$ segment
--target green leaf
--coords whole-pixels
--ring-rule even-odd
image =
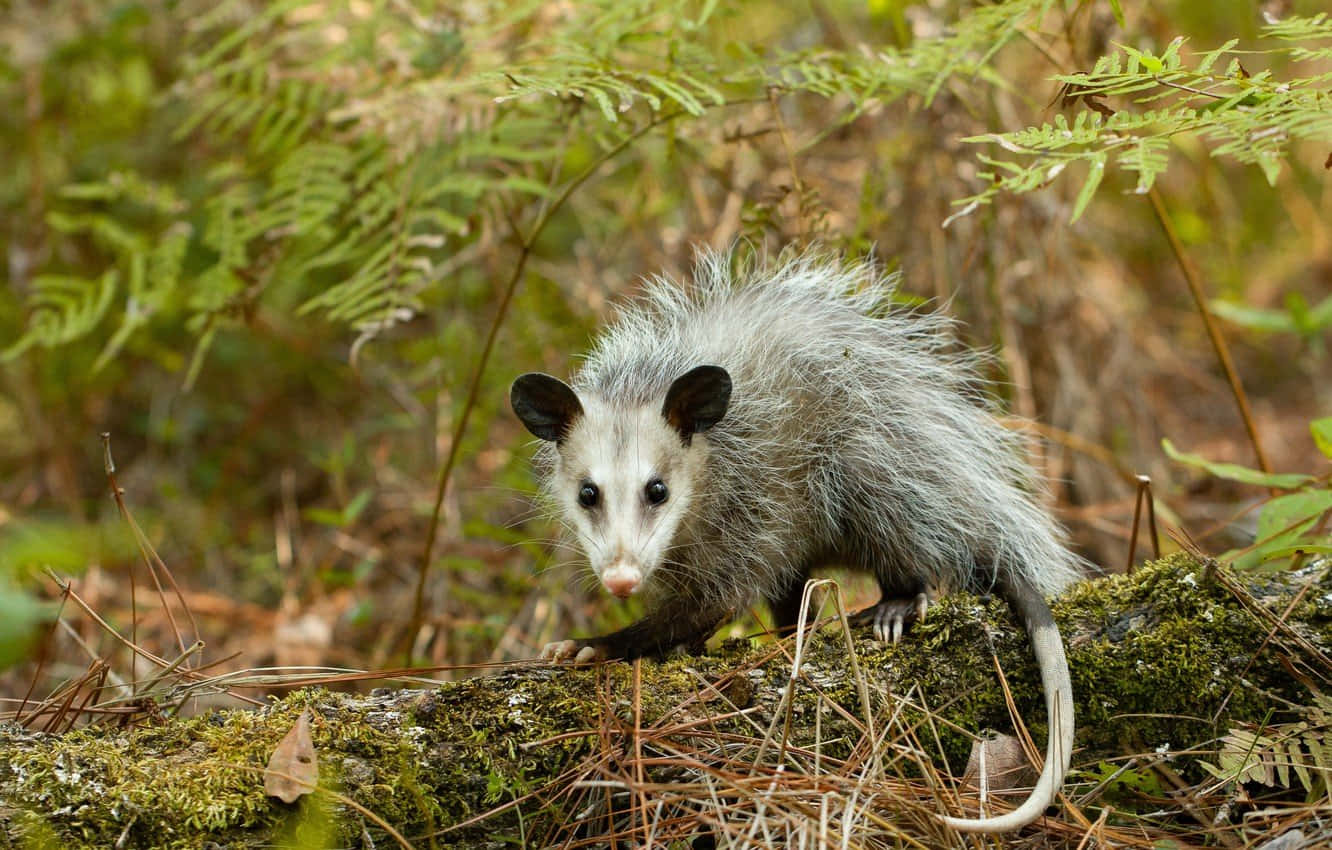
[[[1264,175],[1270,187],[1275,187],[1278,181],[1282,164],[1282,160],[1275,151],[1263,151],[1256,159],[1256,163]]]
[[[1312,551],[1323,544],[1321,539],[1306,537],[1321,515],[1332,508],[1332,490],[1309,490],[1282,495],[1267,502],[1260,513],[1255,538],[1256,546],[1234,558],[1233,564],[1238,569],[1250,569],[1267,562],[1289,556],[1297,550]]]
[[[346,521],[345,524],[349,524],[355,521],[369,503],[373,495],[373,491],[368,488],[358,491],[357,493],[343,510],[342,514]]]
[[[1318,330],[1322,330],[1332,326],[1332,295],[1322,301],[1310,310],[1309,319],[1312,328]]]
[[[337,528],[343,528],[353,524],[358,517],[370,502],[374,492],[367,488],[359,491],[343,509],[337,510],[322,508],[307,508],[302,512],[303,516],[312,521],[325,526]]]
[[[1327,555],[1332,554],[1332,543],[1303,543],[1289,546],[1272,548],[1264,547],[1264,560],[1277,560],[1300,554],[1316,554]]]
[[[1310,424],[1310,431],[1317,447],[1325,457],[1332,459],[1332,416],[1313,420]]]
[[[1161,58],[1164,66],[1173,69],[1179,68],[1181,63],[1179,56],[1179,50],[1185,39],[1182,37],[1175,37],[1167,47]]]
[[[307,519],[321,525],[334,528],[339,528],[347,525],[342,511],[323,508],[307,508],[302,511],[302,515]]]
[[[1119,47],[1130,56],[1130,62],[1129,69],[1131,74],[1135,61],[1139,65],[1152,73],[1159,73],[1164,69],[1164,65],[1161,60],[1148,53],[1141,51],[1129,46],[1120,44]]]
[[[118,289],[119,273],[115,268],[110,268],[96,281],[72,275],[39,275],[32,281],[32,293],[27,301],[32,311],[29,319],[27,332],[9,348],[0,351],[0,361],[12,359],[34,344],[50,348],[70,342],[89,333],[105,316]]]
[[[63,186],[59,191],[60,196],[67,199],[91,201],[106,201],[116,199],[120,194],[117,189],[104,182],[96,182],[92,183],[76,183]]]
[[[36,625],[50,617],[54,612],[54,607],[41,601],[0,578],[0,671],[22,659],[33,634]]]
[[[201,370],[207,354],[210,349],[215,338],[218,326],[211,318],[207,317],[204,323],[204,329],[197,341],[187,369],[183,385],[187,391],[193,387]]]
[[[1215,299],[1209,302],[1209,307],[1215,315],[1240,326],[1253,330],[1272,332],[1295,332],[1295,327],[1290,315],[1284,311],[1254,307],[1247,305]]]
[[[1332,508],[1332,489],[1302,491],[1283,495],[1266,502],[1260,514],[1256,532],[1257,540],[1262,541],[1287,532],[1300,533],[1312,524],[1323,513]]]
[[[1300,335],[1309,335],[1311,330],[1311,316],[1308,303],[1300,292],[1296,291],[1287,292],[1284,302],[1291,319],[1292,325]]]
[[[1126,28],[1125,18],[1120,0],[1110,0],[1110,4],[1111,10],[1117,25],[1122,29]]]
[[[1070,223],[1076,222],[1080,218],[1101,182],[1105,174],[1106,156],[1103,152],[1095,156],[1089,164],[1089,171],[1086,179],[1075,201]]]
[[[1293,473],[1267,473],[1234,464],[1210,461],[1197,454],[1180,452],[1169,439],[1162,439],[1162,447],[1171,460],[1204,469],[1216,477],[1264,487],[1283,489],[1294,489],[1305,485],[1313,481],[1312,476]]]
[[[1204,54],[1201,58],[1196,69],[1198,73],[1202,74],[1209,73],[1212,67],[1221,55],[1233,49],[1238,43],[1238,39],[1230,39],[1219,47]]]

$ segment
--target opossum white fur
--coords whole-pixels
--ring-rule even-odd
[[[691,286],[656,278],[601,336],[569,387],[546,375],[528,374],[514,382],[512,406],[530,430],[547,441],[540,452],[546,487],[606,588],[618,596],[646,593],[650,611],[641,621],[611,635],[551,644],[545,657],[637,657],[701,642],[721,623],[763,599],[780,627],[794,624],[801,589],[812,568],[827,564],[869,571],[877,577],[885,598],[869,615],[881,637],[896,637],[927,589],[965,589],[1000,592],[1026,621],[1045,686],[1050,735],[1044,771],[1030,797],[1014,812],[988,819],[943,818],[959,830],[994,832],[1017,828],[1039,817],[1061,787],[1073,744],[1073,711],[1067,661],[1044,595],[1057,593],[1079,577],[1081,561],[1064,547],[1061,532],[1038,500],[1041,484],[1022,460],[1017,437],[996,422],[981,393],[976,356],[956,349],[950,320],[937,313],[890,308],[896,280],[867,263],[849,264],[814,252],[734,279],[726,255],[702,254]]]

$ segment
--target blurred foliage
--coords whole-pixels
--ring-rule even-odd
[[[1225,553],[1222,557],[1242,569],[1250,569],[1265,565],[1270,568],[1283,568],[1290,557],[1297,564],[1310,554],[1324,558],[1332,555],[1332,531],[1327,520],[1332,514],[1332,476],[1324,475],[1320,477],[1296,473],[1276,474],[1263,472],[1234,464],[1212,462],[1196,454],[1179,452],[1168,439],[1162,447],[1173,460],[1203,469],[1219,478],[1272,489],[1276,493],[1264,502],[1259,510],[1255,538],[1251,545]],[[1332,463],[1332,416],[1311,421],[1309,428],[1312,439],[1327,460]]]
[[[38,600],[28,590],[47,569],[60,576],[82,573],[89,564],[107,560],[118,561],[132,556],[132,544],[128,529],[115,518],[98,525],[81,525],[62,520],[15,522],[0,524],[0,670],[20,659],[28,648],[36,626],[54,615],[57,606]]]
[[[1251,330],[1298,335],[1313,356],[1321,361],[1326,353],[1325,337],[1332,328],[1332,294],[1311,307],[1302,294],[1297,291],[1287,294],[1283,309],[1262,308],[1229,301],[1215,300],[1209,305],[1213,312],[1232,323]]]
[[[870,106],[917,91],[931,97],[953,74],[974,74],[1027,20],[1052,6],[1051,0],[1016,0],[972,11],[950,35],[879,56],[820,47],[796,50],[717,37],[741,10],[692,0],[580,3],[558,13],[541,3],[498,4],[473,8],[376,6],[346,2],[292,2],[254,5],[232,0],[195,15],[171,92],[154,92],[141,62],[124,65],[101,96],[109,104],[167,96],[182,112],[165,148],[191,153],[191,176],[146,174],[131,166],[62,185],[45,221],[57,235],[87,245],[98,273],[85,277],[55,261],[29,282],[27,331],[2,354],[10,360],[34,346],[52,348],[113,327],[91,368],[99,372],[150,321],[186,328],[197,342],[184,384],[191,387],[219,330],[247,320],[264,307],[284,315],[318,314],[358,332],[352,349],[423,312],[427,290],[465,284],[464,252],[513,220],[532,219],[526,240],[538,237],[562,199],[586,177],[658,127],[668,144],[710,109],[803,92],[846,99],[839,122]]]
[[[5,260],[0,301],[0,593],[8,647],[43,616],[41,567],[85,576],[108,621],[125,631],[138,615],[123,597],[141,566],[133,549],[86,536],[122,522],[108,496],[97,434],[111,432],[127,504],[217,634],[248,663],[385,664],[405,616],[440,464],[509,279],[520,275],[452,475],[430,587],[431,626],[418,653],[443,664],[516,656],[563,632],[630,616],[583,603],[552,529],[532,516],[524,433],[506,412],[508,379],[533,367],[564,374],[611,302],[643,273],[684,270],[695,242],[762,252],[815,240],[904,267],[911,298],[942,301],[968,323],[969,341],[999,350],[995,372],[1012,407],[1157,478],[1163,500],[1172,481],[1229,506],[1252,495],[1180,479],[1157,450],[1162,435],[1242,467],[1245,449],[1214,393],[1213,366],[1133,192],[1156,185],[1215,285],[1219,312],[1250,345],[1240,356],[1272,396],[1273,420],[1293,409],[1302,426],[1326,400],[1314,359],[1327,337],[1326,104],[1328,22],[1312,4],[1283,3],[1281,22],[1264,24],[1251,3],[934,2],[509,1],[11,2],[0,15],[0,110],[21,119],[0,124],[0,238]],[[1119,562],[1132,479],[1065,442],[1044,446],[1044,460],[1085,547],[1103,562]],[[308,657],[291,649],[309,636],[304,617],[329,627]],[[1263,529],[1312,505],[1263,508]],[[1078,187],[1051,179],[1069,165],[1091,169]],[[1326,478],[1298,482],[1284,498],[1326,491]],[[119,648],[91,626],[80,632],[89,647]],[[1286,456],[1304,475],[1314,454]]]
[[[33,627],[52,616],[49,606],[41,603],[8,579],[0,579],[0,670],[21,659],[28,650]]]

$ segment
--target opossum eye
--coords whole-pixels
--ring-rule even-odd
[[[592,508],[597,504],[599,496],[599,490],[596,485],[589,481],[583,481],[578,492],[578,500],[581,505],[586,508]]]
[[[649,503],[653,505],[658,505],[666,501],[668,497],[668,489],[665,483],[659,478],[654,478],[645,486],[645,494]]]

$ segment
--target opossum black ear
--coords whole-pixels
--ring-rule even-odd
[[[526,373],[517,378],[512,385],[510,395],[511,406],[518,417],[532,434],[543,440],[559,442],[566,436],[575,419],[583,413],[582,406],[573,390],[558,379],[542,373]]]
[[[672,427],[678,431],[687,444],[693,434],[708,430],[720,421],[726,412],[732,387],[731,379],[726,370],[718,366],[704,365],[690,370],[675,380],[667,392],[662,413]]]

